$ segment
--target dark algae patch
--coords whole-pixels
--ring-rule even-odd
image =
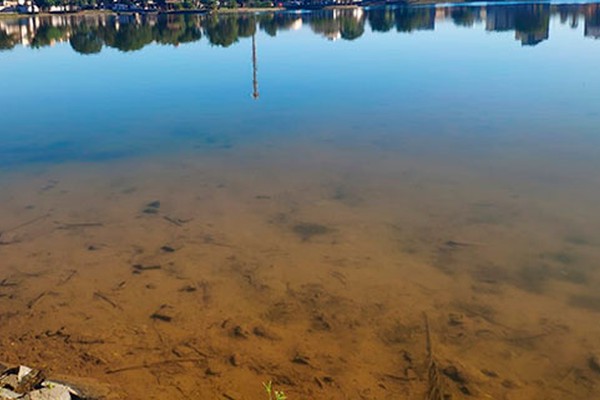
[[[151,208],[159,209],[161,206],[161,202],[157,200],[155,201],[153,201],[147,204],[146,207]]]
[[[294,233],[298,235],[303,241],[309,241],[314,237],[324,235],[333,232],[333,229],[321,224],[313,223],[299,223],[294,225],[292,229]]]
[[[588,365],[591,370],[599,374],[600,374],[600,357],[596,354],[591,354],[588,358]]]
[[[585,267],[582,267],[580,263],[576,264],[567,265],[562,262],[554,265],[543,263],[525,266],[518,270],[515,277],[515,283],[517,287],[532,293],[543,293],[547,285],[551,281],[561,281],[579,285],[587,283],[589,278]]]
[[[569,299],[568,303],[572,306],[589,310],[597,312],[600,312],[600,296],[586,295],[572,295]]]
[[[156,214],[158,213],[161,206],[161,202],[157,200],[151,202],[146,205],[142,212],[146,214]]]
[[[565,242],[572,245],[582,246],[589,245],[589,241],[585,236],[576,234],[572,234],[565,237]]]
[[[570,265],[578,261],[576,256],[574,254],[567,252],[563,251],[559,251],[559,252],[550,253],[542,255],[542,257],[553,261],[564,265]]]
[[[536,265],[527,265],[519,270],[516,277],[516,283],[518,287],[529,292],[536,293],[542,293],[548,279],[552,273],[549,266],[542,264]]]

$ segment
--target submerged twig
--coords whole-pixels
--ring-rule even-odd
[[[478,242],[463,241],[457,240],[449,240],[444,243],[445,246],[452,248],[471,247],[478,246],[482,246],[485,244]]]
[[[95,222],[86,222],[82,223],[59,223],[58,222],[59,226],[57,229],[65,230],[72,229],[84,228],[97,227],[103,227],[104,225],[103,223]]]
[[[46,215],[39,216],[30,220],[26,221],[22,223],[0,232],[0,236],[5,233],[11,232],[22,228],[35,223],[43,219],[48,217],[50,214],[44,214]]]
[[[151,319],[166,322],[171,322],[173,318],[170,316],[163,314],[162,314],[158,312],[154,312],[150,317]]]
[[[121,307],[110,299],[105,295],[99,292],[95,292],[94,295],[94,297],[102,300],[111,305],[113,308],[120,309]]]
[[[445,398],[442,382],[438,366],[434,356],[431,338],[431,334],[430,330],[429,321],[426,313],[423,313],[426,332],[426,343],[428,370],[428,387],[426,400],[444,400]]]
[[[135,370],[151,368],[164,365],[172,364],[185,363],[196,362],[200,362],[206,360],[203,358],[184,358],[178,359],[165,360],[151,363],[147,363],[114,369],[109,369],[104,372],[107,374],[113,374],[118,373]]]
[[[132,266],[136,271],[143,271],[154,270],[158,270],[162,268],[160,265],[150,265],[148,266],[140,264],[136,264]]]
[[[5,278],[0,281],[0,287],[13,287],[18,285],[18,283],[13,282],[9,281],[9,278]]]
[[[16,231],[27,226],[31,225],[48,217],[51,214],[47,213],[49,214],[42,215],[17,225],[5,230],[0,231],[0,238],[2,238],[4,234]],[[17,238],[12,238],[12,240],[0,240],[0,246],[6,246],[14,244],[21,243],[23,239]]]
[[[68,275],[57,284],[59,285],[63,285],[67,283],[77,274],[77,270],[70,270]]]
[[[189,348],[199,355],[203,357],[208,358],[209,356],[205,353],[200,350],[195,346],[189,342],[187,342],[183,343],[183,345]]]
[[[185,219],[181,218],[176,218],[168,216],[163,216],[163,219],[168,222],[177,226],[180,227],[192,221],[193,219],[194,218],[189,218]]]
[[[47,295],[47,292],[45,291],[41,293],[36,297],[27,303],[27,308],[30,309],[40,300],[45,296]]]
[[[14,239],[16,240],[6,241],[1,241],[0,239],[0,246],[6,246],[14,244],[19,243],[22,241],[18,239]]]
[[[164,216],[163,218],[168,222],[179,227],[183,226],[182,225],[182,223],[176,219],[173,218],[168,216]]]

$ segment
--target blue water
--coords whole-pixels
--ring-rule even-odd
[[[232,140],[256,140],[265,135],[309,135],[332,130],[347,137],[382,131],[403,135],[462,135],[479,137],[579,134],[596,143],[594,132],[600,121],[598,93],[600,89],[598,41],[588,33],[598,28],[598,5],[527,5],[425,8],[425,21],[409,32],[402,32],[394,27],[394,9],[347,10],[283,15],[281,26],[273,37],[260,28],[255,31],[259,100],[252,99],[252,49],[250,37],[239,37],[228,47],[211,44],[207,18],[191,16],[186,20],[204,34],[200,40],[173,46],[152,42],[135,51],[123,51],[104,45],[100,53],[84,55],[74,51],[67,38],[77,31],[78,19],[39,20],[36,24],[63,27],[66,36],[50,46],[34,48],[22,44],[0,54],[1,69],[8,72],[0,82],[2,119],[0,149],[2,166],[35,162],[92,161],[185,147],[191,138],[217,135]],[[362,34],[354,40],[326,40],[314,19],[330,24],[330,38],[338,38],[341,20],[359,26]],[[140,30],[157,22],[121,17],[120,25]],[[244,17],[251,24],[259,24],[253,16]],[[16,21],[1,20],[5,29]],[[108,17],[108,26],[118,23],[113,17]],[[525,39],[528,34],[544,39]],[[567,14],[562,23],[560,13]]]

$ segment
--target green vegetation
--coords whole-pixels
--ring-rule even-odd
[[[0,31],[0,51],[3,50],[9,50],[15,47],[18,42],[16,36],[12,34],[10,34]]]
[[[382,12],[372,13],[368,13],[368,20],[371,27],[373,31],[378,32],[388,32],[394,27],[395,23],[395,15],[393,9],[382,9]]]
[[[99,53],[103,47],[103,43],[101,39],[87,26],[83,25],[81,30],[77,31],[73,34],[69,40],[71,45],[73,49],[79,53],[84,54],[92,54]]]
[[[435,9],[431,7],[416,8],[406,7],[402,7],[395,10],[396,30],[399,32],[410,32],[418,30],[434,30],[435,13]]]
[[[52,42],[57,41],[64,37],[68,33],[68,29],[65,27],[58,27],[48,24],[44,24],[46,25],[41,25],[31,43],[31,47],[36,48],[40,48],[52,44]]]
[[[286,400],[287,398],[283,391],[280,391],[273,389],[271,380],[270,382],[264,383],[263,384],[265,390],[268,395],[268,399],[271,400]]]
[[[33,0],[34,4],[38,7],[41,12],[46,12],[55,6],[66,6],[73,10],[112,10],[116,2],[121,7],[125,6],[132,10],[147,9],[156,9],[165,11],[196,10],[215,10],[219,8],[234,10],[240,7],[247,8],[269,8],[273,7],[273,2],[265,0],[178,0],[174,1],[160,0],[156,0],[152,3],[148,0],[119,0],[115,1],[97,0]]]
[[[470,7],[454,7],[451,13],[451,17],[455,25],[459,26],[470,27],[474,25],[477,19],[477,15],[475,11]]]

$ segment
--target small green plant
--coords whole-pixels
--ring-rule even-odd
[[[272,386],[272,381],[270,381],[266,383],[263,383],[264,388],[268,395],[269,400],[286,400],[287,398],[283,391],[274,390]]]

